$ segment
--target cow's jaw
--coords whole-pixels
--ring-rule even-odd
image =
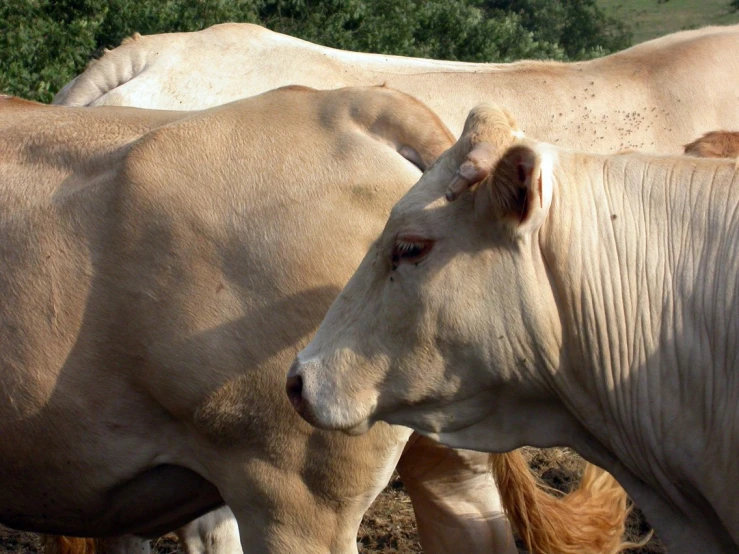
[[[430,401],[401,407],[385,412],[380,409],[375,416],[389,423],[409,427],[431,438],[445,434],[452,435],[474,426],[487,419],[491,408],[491,403],[486,390],[481,393],[449,402],[436,402]],[[382,395],[380,395],[380,404],[382,404]]]

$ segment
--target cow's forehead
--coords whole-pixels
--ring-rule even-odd
[[[446,151],[442,158],[424,173],[420,179],[404,196],[396,205],[393,211],[393,215],[408,214],[438,208],[448,203],[445,198],[446,190],[454,174],[455,168],[450,152]]]

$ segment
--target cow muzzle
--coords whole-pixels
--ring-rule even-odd
[[[312,426],[324,429],[340,430],[352,434],[360,434],[366,432],[371,424],[368,420],[367,408],[371,411],[374,401],[368,406],[357,403],[355,398],[346,396],[337,388],[339,379],[330,379],[325,376],[326,369],[318,360],[302,361],[298,358],[293,363],[288,372],[285,388],[287,396],[292,406],[299,415]]]
[[[306,368],[296,359],[291,366],[287,376],[286,387],[286,393],[294,410],[307,422],[314,427],[322,428],[326,427],[317,415],[313,408],[313,403],[310,399],[310,387],[306,387],[306,378],[303,374]]]

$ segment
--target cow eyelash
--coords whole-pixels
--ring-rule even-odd
[[[391,257],[392,264],[392,268],[396,269],[401,262],[407,262],[412,263],[420,261],[430,250],[434,242],[424,239],[422,240],[396,240],[393,249]]]
[[[417,255],[421,253],[423,249],[423,245],[422,244],[407,242],[396,242],[396,251],[401,258],[406,257],[412,257]]]

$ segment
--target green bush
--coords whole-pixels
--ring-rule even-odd
[[[608,15],[598,7],[595,0],[484,0],[482,4],[489,17],[498,17],[512,13],[518,15],[524,28],[537,36],[539,40],[558,45],[562,48],[567,58],[571,60],[587,59],[624,49],[631,45],[632,35],[626,24]]]
[[[517,59],[584,59],[621,49],[630,43],[630,34],[623,24],[607,16],[590,0],[174,0],[2,0],[0,12],[0,92],[47,102],[68,81],[83,70],[88,61],[135,32],[143,34],[199,30],[220,22],[235,21],[259,23],[277,31],[329,46],[351,50],[468,61],[509,61]]]
[[[286,14],[263,12],[259,14],[270,28],[318,43],[343,49],[453,60],[476,61],[507,61],[523,58],[563,58],[564,54],[557,44],[537,40],[534,34],[523,28],[517,16],[512,14],[500,14],[493,18],[487,17],[482,9],[469,0],[337,0],[318,3],[312,7],[309,2],[297,0],[292,3],[295,7]]]

